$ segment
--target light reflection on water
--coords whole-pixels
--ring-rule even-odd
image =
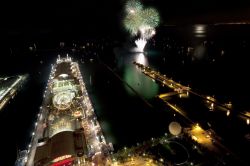
[[[154,97],[158,94],[159,90],[159,85],[154,82],[149,78],[144,76],[144,74],[138,69],[136,67],[133,63],[134,61],[142,64],[148,66],[148,61],[147,56],[142,53],[122,53],[117,56],[118,58],[118,64],[122,64],[119,69],[123,71],[123,80],[130,86],[140,95],[144,98],[146,99],[150,99]],[[129,95],[134,96],[138,95],[136,94],[131,90],[132,89],[125,84],[124,85],[124,86]]]
[[[125,71],[123,76],[125,81],[138,93],[143,97],[147,99],[150,99],[154,97],[158,94],[159,86],[154,82],[150,79],[146,77],[137,69],[133,66],[131,65],[127,65],[124,69]],[[130,95],[134,96],[136,95],[129,87],[125,85],[125,88]]]
[[[146,57],[143,53],[140,53],[136,54],[135,62],[136,60],[136,62],[144,65],[148,65],[148,61]]]

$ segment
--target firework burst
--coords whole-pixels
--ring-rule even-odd
[[[152,8],[147,8],[149,9],[145,9],[141,11],[141,14],[140,14],[143,19],[143,24],[153,28],[157,27],[159,25],[160,19],[159,15],[156,9]]]
[[[136,0],[129,0],[126,4],[125,8],[127,13],[131,14],[135,14],[139,12],[143,9],[143,7],[140,1]]]
[[[137,40],[136,43],[137,47],[141,50],[143,50],[146,43],[148,39],[155,35],[155,28],[159,25],[160,19],[159,15],[156,9],[152,8],[148,8],[144,9],[142,4],[137,0],[129,0],[126,4],[126,15],[123,21],[125,29],[130,32],[130,34],[134,36],[139,34],[141,38],[142,39]]]
[[[129,14],[125,17],[124,21],[124,25],[127,30],[133,35],[136,35],[142,24],[143,20],[143,19],[139,14],[133,15]]]

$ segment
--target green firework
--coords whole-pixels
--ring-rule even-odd
[[[143,19],[140,14],[132,15],[134,14],[129,14],[125,17],[124,21],[124,25],[125,27],[132,35],[136,35],[138,33],[139,29],[143,23]]]
[[[134,13],[140,12],[143,8],[143,7],[140,1],[136,0],[129,0],[126,4],[125,8],[127,12],[128,13],[132,14],[132,13],[136,14]]]
[[[156,9],[152,8],[150,8],[142,10],[142,12],[140,14],[143,19],[143,23],[146,27],[147,26],[154,28],[158,26],[160,21],[159,13],[158,13]]]

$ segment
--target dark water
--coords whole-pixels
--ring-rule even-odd
[[[249,35],[250,25],[242,26],[238,25],[230,26],[220,25],[222,26],[200,25],[195,25],[195,26],[176,28],[172,28],[171,30],[165,31],[165,35],[157,36],[155,43],[156,46],[164,52],[157,62],[160,71],[161,71],[181,82],[194,88],[206,94],[214,95],[224,101],[232,101],[236,110],[247,110],[250,106],[248,101],[249,87],[248,89],[249,82],[247,78],[249,70],[248,68],[249,58]],[[193,49],[188,53],[188,47]],[[165,56],[166,61],[162,61]]]
[[[160,136],[167,131],[168,123],[175,119],[171,113],[158,110],[149,103],[146,99],[152,99],[158,91],[159,87],[153,82],[150,79],[142,77],[139,72],[137,73],[123,73],[126,74],[132,74],[133,78],[133,81],[126,80],[110,71],[105,65],[93,62],[88,64],[83,64],[82,71],[90,97],[96,110],[97,115],[108,141],[113,142],[115,149],[118,149],[127,146],[135,145],[137,142],[141,142],[152,137]],[[131,65],[130,72],[134,70]],[[154,89],[150,88],[154,87]]]
[[[245,159],[249,164],[248,154],[246,152],[250,147],[250,142],[245,138],[250,132],[250,126],[246,124],[246,120],[238,118],[238,113],[244,111],[248,111],[250,107],[249,102],[249,89],[247,88],[250,82],[247,77],[249,71],[248,67],[249,43],[249,38],[250,26],[226,26],[196,25],[189,27],[177,27],[160,32],[160,34],[150,41],[146,48],[145,54],[135,53],[131,53],[132,49],[128,47],[118,48],[114,49],[116,64],[112,66],[116,72],[127,83],[141,96],[148,101],[153,98],[158,94],[169,91],[168,89],[160,87],[151,80],[147,78],[136,69],[132,64],[133,60],[153,68],[181,83],[191,86],[193,90],[206,95],[213,95],[221,104],[231,101],[233,104],[233,110],[227,118],[226,112],[215,109],[215,111],[209,111],[209,110],[202,99],[192,95],[186,100],[182,100],[174,97],[171,101],[185,110],[188,116],[193,122],[202,124],[202,127],[206,128],[210,125],[215,132],[222,138],[222,142],[239,157]],[[150,120],[154,123],[162,124],[164,127],[164,122],[153,118]],[[132,96],[136,94],[128,93]]]
[[[26,73],[30,75],[29,80],[21,91],[0,114],[1,146],[9,145],[8,151],[1,151],[0,165],[13,165],[16,157],[16,149],[25,149],[29,143],[36,116],[42,101],[42,95],[51,68],[50,64],[54,63],[58,52],[62,55],[68,52],[79,62],[82,74],[98,117],[107,140],[114,144],[115,149],[133,145],[153,137],[161,136],[167,131],[170,122],[175,120],[185,125],[185,120],[160,104],[154,97],[158,94],[171,91],[160,86],[142,74],[131,62],[138,61],[147,65],[186,85],[190,85],[194,89],[204,94],[213,95],[223,102],[232,101],[234,110],[239,111],[250,109],[249,100],[248,62],[250,38],[250,26],[209,26],[195,25],[197,26],[160,28],[157,35],[146,45],[146,54],[139,54],[131,52],[132,43],[124,44],[120,41],[117,48],[112,40],[95,41],[91,41],[95,47],[84,51],[78,47],[73,51],[69,49],[58,49],[58,40],[37,42],[37,52],[31,52],[27,49],[33,42],[15,41],[14,46],[11,42],[4,46],[5,59],[0,61],[1,75],[12,75]],[[192,118],[196,121],[209,121],[216,124],[221,116],[217,113],[207,116],[207,110],[203,108],[199,114],[194,113],[202,107],[196,105],[196,99],[191,98],[191,101],[184,102],[173,98],[172,100],[186,108]],[[221,125],[216,128],[223,136],[229,137],[229,130],[235,131],[242,127],[244,132],[250,132],[245,124],[238,124],[238,121],[229,121],[225,120],[222,124],[230,127],[225,127],[225,133],[221,132]],[[232,138],[227,140],[228,145],[239,140],[235,133],[232,133]],[[88,44],[79,39],[78,46]],[[248,141],[246,149],[250,146]],[[91,63],[90,58],[94,60]]]

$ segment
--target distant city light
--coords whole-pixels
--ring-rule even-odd
[[[206,32],[206,25],[195,25],[194,28],[194,32],[196,37],[204,37]]]
[[[199,25],[197,26],[196,27],[196,31],[204,31],[205,28],[203,27],[205,26]]]

